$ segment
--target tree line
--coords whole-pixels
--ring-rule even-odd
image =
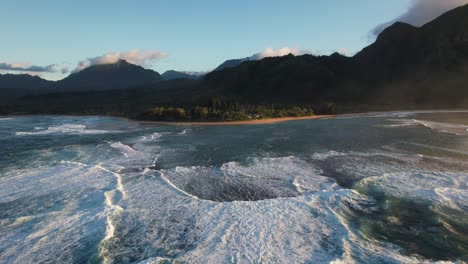
[[[150,108],[143,112],[140,118],[146,120],[169,121],[224,121],[247,120],[271,118],[292,117],[310,116],[316,113],[312,107],[295,105],[289,106],[259,105],[241,104],[237,102],[224,101],[217,97],[209,98],[209,102],[204,106],[183,107],[163,106],[155,106]],[[336,105],[333,103],[326,103],[317,108],[317,112],[321,114],[333,114],[336,110]]]

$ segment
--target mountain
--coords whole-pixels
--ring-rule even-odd
[[[45,80],[39,77],[26,74],[0,74],[0,89],[25,89],[30,90],[37,89],[45,87],[49,85],[54,82]]]
[[[213,72],[222,70],[226,68],[233,68],[238,66],[242,64],[244,62],[249,61],[252,59],[249,57],[241,59],[234,59],[228,60],[224,62],[216,68],[213,71]]]
[[[283,103],[287,104],[292,103],[311,103],[317,100],[322,100],[326,92],[336,86],[341,76],[345,75],[345,69],[349,62],[349,58],[336,54],[329,56],[315,56],[311,55],[295,56],[291,54],[286,56],[265,58],[261,60],[244,62],[240,66],[232,68],[228,68],[208,74],[203,80],[203,85],[209,89],[219,90],[221,94],[250,103]]]
[[[168,70],[161,75],[164,80],[184,79],[196,79],[199,77],[185,72],[181,72],[172,70]]]
[[[65,94],[57,92],[53,95],[32,96],[13,102],[12,106],[0,107],[1,112],[42,113],[115,113],[134,116],[148,108],[156,106],[192,108],[198,106],[230,107],[235,110],[241,106],[305,106],[321,110],[322,106],[335,105],[338,112],[353,112],[360,111],[435,108],[468,108],[468,4],[450,11],[421,27],[415,27],[398,21],[386,29],[377,37],[376,41],[350,58],[336,53],[327,56],[316,56],[312,55],[273,57],[256,60],[245,59],[227,61],[201,79],[179,79],[161,82],[162,78],[158,73],[122,61],[117,64],[92,66],[61,81],[52,84],[61,86],[60,91],[82,91],[78,93]],[[123,89],[121,88],[141,86],[137,89]],[[109,89],[122,89],[115,91],[106,91]]]
[[[62,80],[57,82],[56,85],[60,90],[65,91],[96,90],[109,90],[122,89],[139,86],[149,85],[164,81],[160,74],[152,70],[146,69],[140,66],[128,63],[124,60],[119,60],[117,63],[91,66],[69,76]]]
[[[33,76],[26,74],[0,74],[0,103],[8,103],[15,99],[19,98],[27,94],[32,94],[42,90],[46,87],[50,86],[54,82],[45,80],[37,76]]]
[[[296,57],[292,55],[245,62],[236,67],[215,71],[204,77],[203,86],[207,89],[218,90],[220,95],[256,103],[300,103],[319,104],[326,101],[332,101],[344,106],[351,107],[358,105],[371,105],[382,108],[425,107],[451,107],[468,106],[468,11],[468,4],[448,12],[419,28],[400,22],[395,23],[380,34],[375,42],[350,58],[335,54],[328,56],[319,56],[305,55]]]

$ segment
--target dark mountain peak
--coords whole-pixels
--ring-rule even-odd
[[[168,70],[166,71],[161,75],[167,74],[178,73],[183,73],[178,71],[172,70]]]
[[[408,23],[403,22],[399,21],[397,21],[395,22],[384,30],[385,31],[393,30],[398,29],[409,29],[416,28],[416,27]]]
[[[283,57],[290,58],[297,57],[291,53],[290,53],[285,56]]]
[[[26,74],[10,74],[0,74],[0,89],[4,88],[19,89],[33,90],[38,89],[45,87],[53,82],[41,78],[37,76]]]
[[[416,65],[427,67],[434,67],[440,69],[447,69],[461,65],[462,61],[468,59],[468,4],[454,9],[445,13],[434,20],[419,28],[403,22],[397,22],[387,28],[380,34],[375,42],[369,46],[365,48],[355,56],[357,62],[373,71],[381,67],[380,72],[388,79],[392,79],[402,74],[409,74]]]
[[[94,72],[94,71],[98,72],[107,71],[129,70],[147,70],[142,67],[138,65],[132,64],[126,61],[126,60],[121,59],[114,63],[102,64],[93,65],[88,67],[77,73]]]
[[[164,80],[184,79],[196,79],[199,77],[185,72],[181,72],[173,70],[168,70],[161,75]]]
[[[156,83],[162,80],[161,74],[149,69],[145,69],[141,66],[129,63],[122,59],[114,63],[108,64],[93,65],[71,75],[59,82],[62,89],[81,90],[85,89],[90,90],[100,90],[121,89]]]
[[[13,74],[7,73],[5,74],[0,74],[0,76],[3,76],[4,78],[15,79],[19,79],[24,78],[22,79],[39,80],[45,80],[41,78],[38,76],[27,74]]]
[[[43,82],[51,82],[40,77],[35,75],[25,74],[13,74],[7,73],[5,74],[0,74],[0,77],[4,78],[2,79],[19,80],[27,80]]]
[[[128,67],[132,68],[131,67],[135,68],[136,67],[144,69],[143,67],[135,64],[130,63],[127,61],[123,59],[119,59],[116,63],[113,64],[117,66],[118,67]]]
[[[401,22],[395,22],[395,23],[388,27],[382,32],[381,32],[377,38],[376,42],[382,41],[386,41],[403,37],[408,34],[410,34],[416,31],[417,29],[418,28],[407,23]]]
[[[213,72],[222,70],[226,68],[233,68],[238,66],[244,62],[252,60],[250,57],[245,57],[247,58],[237,59],[233,59],[227,60],[220,65],[216,68],[213,71]]]
[[[126,64],[130,65],[130,63],[129,63],[124,59],[119,59],[117,62],[117,64]]]
[[[330,59],[337,60],[344,60],[350,58],[338,52],[335,52],[328,56]]]

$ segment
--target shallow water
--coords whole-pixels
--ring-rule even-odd
[[[307,120],[265,125],[237,126],[160,126],[150,127],[120,119],[105,117],[0,117],[0,263],[44,263],[48,262],[101,263],[157,263],[167,261],[206,263],[234,262],[239,263],[351,263],[417,263],[443,260],[453,262],[468,262],[468,112],[399,112],[337,117],[332,119]]]

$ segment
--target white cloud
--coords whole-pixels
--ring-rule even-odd
[[[468,4],[468,0],[413,0],[412,4],[405,13],[398,17],[390,21],[377,26],[370,33],[375,36],[379,34],[386,28],[392,24],[398,21],[408,23],[415,26],[421,26],[431,21],[442,14],[452,9],[465,4]]]
[[[211,71],[180,71],[183,73],[188,74],[190,75],[199,77],[200,76],[205,75]]]
[[[54,64],[43,66],[32,65],[23,63],[0,63],[0,70],[5,71],[9,71],[28,72],[33,73],[48,72],[52,73],[53,72],[57,72],[57,66]]]
[[[306,51],[302,51],[298,49],[294,48],[284,47],[279,49],[267,48],[261,52],[253,55],[249,58],[252,60],[258,60],[269,57],[280,57],[285,56],[291,54],[295,56],[303,55],[306,54],[310,54],[311,52]]]
[[[118,62],[121,59],[126,60],[127,62],[145,67],[148,67],[153,61],[161,59],[167,57],[168,55],[159,51],[151,50],[145,51],[134,50],[127,52],[110,52],[98,57],[89,58],[80,62],[74,71],[77,72],[94,65],[110,64]]]
[[[340,48],[336,51],[340,54],[346,56],[352,56],[353,54],[354,53],[349,50],[345,48]]]

